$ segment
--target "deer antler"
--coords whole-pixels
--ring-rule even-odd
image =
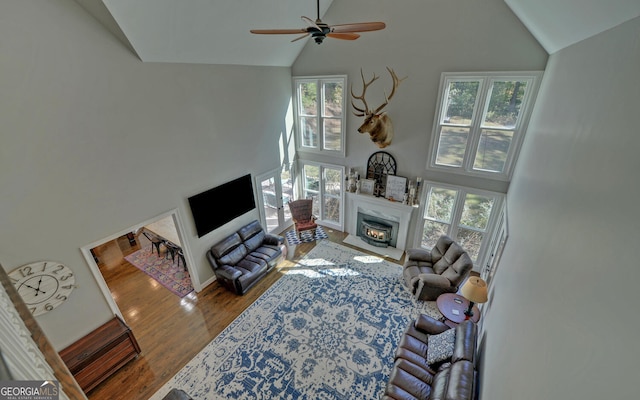
[[[374,114],[378,114],[389,102],[393,97],[395,93],[396,89],[399,85],[399,83],[406,79],[408,77],[405,77],[401,79],[399,79],[394,71],[388,67],[386,67],[390,74],[391,74],[393,82],[393,87],[390,95],[387,97],[385,91],[385,102],[378,107],[375,111]]]
[[[365,94],[368,87],[372,83],[379,78],[379,77],[374,74],[372,79],[368,82],[366,82],[364,76],[363,72],[361,67],[361,74],[363,85],[363,90],[361,96],[356,96],[353,92],[353,85],[351,85],[351,94],[352,98],[351,103],[354,109],[360,113],[353,112],[355,116],[361,117],[371,113],[369,108],[365,99]],[[358,107],[354,104],[353,99],[358,99],[362,101],[364,105],[364,109]]]

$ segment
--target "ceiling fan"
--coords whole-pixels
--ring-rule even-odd
[[[253,29],[249,32],[256,34],[303,34],[291,41],[294,42],[305,38],[311,36],[317,44],[321,44],[326,37],[345,40],[355,40],[361,36],[355,32],[362,32],[380,30],[386,27],[385,23],[381,22],[368,22],[333,25],[329,25],[323,22],[320,18],[320,11],[319,0],[317,0],[317,17],[315,21],[310,18],[303,16],[301,18],[308,26],[304,28],[296,29]]]

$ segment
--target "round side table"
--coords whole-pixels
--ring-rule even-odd
[[[455,324],[458,324],[464,321],[466,317],[464,313],[469,307],[469,301],[462,296],[454,293],[446,293],[439,296],[436,301],[438,309],[447,320]],[[470,319],[474,322],[478,322],[480,317],[480,311],[475,303],[472,309],[473,315]]]

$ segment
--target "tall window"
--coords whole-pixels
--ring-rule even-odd
[[[437,184],[426,183],[425,188],[426,205],[421,226],[421,239],[420,246],[427,249],[433,248],[440,236],[444,234],[449,236],[457,242],[468,252],[474,263],[481,261],[488,245],[490,231],[494,218],[495,210],[499,209],[499,205],[502,201],[503,195],[490,192],[478,191],[467,188]]]
[[[441,87],[435,119],[430,158],[428,167],[469,175],[505,180],[510,179],[513,166],[523,137],[540,81],[541,72],[529,73],[490,73],[475,75],[455,73],[443,73],[441,80]]]
[[[345,156],[345,119],[344,110],[345,106],[344,89],[346,85],[346,76],[331,76],[329,77],[302,77],[294,79],[296,112],[297,141],[299,150],[326,153],[332,153]]]
[[[313,198],[313,214],[324,224],[343,229],[343,195],[344,167],[323,164],[305,163],[302,168],[302,192],[303,198]]]

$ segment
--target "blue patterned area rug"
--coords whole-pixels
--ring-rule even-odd
[[[323,240],[293,267],[280,270],[287,274],[281,278],[159,390],[150,399],[159,400],[172,388],[180,388],[196,399],[360,399],[379,399],[383,394],[399,340],[408,323],[421,312],[441,319],[434,302],[415,302],[401,280],[401,266],[329,241]]]
[[[316,229],[315,238],[311,231],[305,231],[301,232],[301,236],[299,240],[296,234],[294,229],[290,230],[285,234],[287,241],[289,245],[294,245],[313,241],[328,238],[328,236],[320,225]]]

